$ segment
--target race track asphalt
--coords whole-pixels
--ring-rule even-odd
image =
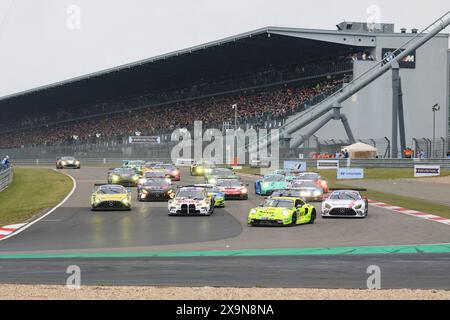
[[[246,201],[227,201],[225,209],[217,209],[212,217],[168,217],[166,203],[133,203],[134,207],[131,212],[91,212],[89,208],[89,197],[94,183],[105,182],[107,169],[103,168],[84,168],[80,170],[65,171],[77,180],[77,189],[70,199],[56,211],[18,235],[0,242],[0,254],[35,253],[99,252],[213,250],[280,248],[327,248],[347,246],[372,246],[450,243],[450,226],[414,218],[371,206],[368,219],[317,219],[316,224],[287,228],[253,228],[246,226],[247,211],[261,202],[262,198],[254,194],[252,177],[243,179],[250,187],[250,199]],[[445,254],[395,255],[362,256],[240,257],[184,258],[58,259],[12,259],[0,260],[0,283],[54,283],[66,278],[65,267],[69,264],[78,264],[87,270],[86,281],[93,284],[142,284],[248,286],[260,285],[264,286],[351,287],[358,288],[366,286],[360,280],[367,278],[365,268],[375,261],[389,271],[387,287],[436,288],[450,288],[448,272],[450,256]],[[181,184],[202,183],[202,177],[192,178],[184,170]],[[413,278],[401,274],[405,272],[418,275]]]
[[[268,287],[333,288],[366,289],[369,276],[367,268],[374,265],[380,268],[381,289],[396,289],[400,288],[419,289],[450,289],[450,277],[448,271],[450,263],[450,254],[403,254],[399,255],[329,256],[249,257],[146,258],[98,259],[52,259],[12,260],[0,261],[0,283],[65,285],[69,275],[65,272],[70,265],[80,266],[82,285],[155,286]]]

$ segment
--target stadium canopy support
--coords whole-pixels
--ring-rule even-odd
[[[403,97],[401,82],[400,71],[400,67],[398,62],[394,62],[392,68],[392,85],[393,93],[392,116],[392,143],[391,147],[392,149],[391,153],[394,158],[398,158],[399,153],[398,150],[398,133],[400,133],[401,157],[404,157],[403,152],[406,148],[405,127],[404,120]]]
[[[312,136],[319,130],[326,125],[329,121],[334,120],[340,120],[343,125],[349,140],[350,144],[352,144],[356,142],[350,126],[347,117],[341,113],[342,106],[339,104],[335,104],[332,109],[332,112],[328,113],[325,117],[305,134],[299,136],[293,140],[293,144],[300,146]]]

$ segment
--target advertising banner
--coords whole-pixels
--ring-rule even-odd
[[[339,168],[337,171],[337,179],[343,180],[350,179],[364,179],[364,169],[360,168]]]
[[[338,169],[339,167],[339,160],[317,160],[317,168],[318,170],[325,169]]]
[[[129,143],[132,144],[160,144],[161,142],[161,137],[157,136],[130,136],[129,139]]]
[[[438,165],[415,165],[414,168],[414,176],[417,177],[429,177],[440,176],[441,171],[440,173],[441,167]]]
[[[293,169],[298,170],[304,172],[306,172],[307,168],[307,164],[306,161],[284,161],[284,168],[287,169]]]

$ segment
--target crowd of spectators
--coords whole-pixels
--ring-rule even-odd
[[[219,92],[228,92],[245,88],[252,88],[288,82],[312,76],[331,74],[348,70],[352,68],[352,61],[356,55],[361,56],[362,52],[358,54],[349,54],[311,63],[270,66],[260,70],[214,79],[202,79],[188,87],[181,87],[167,88],[162,91],[149,91],[136,95],[111,100],[97,101],[88,105],[84,105],[68,108],[60,108],[44,114],[28,115],[17,119],[0,122],[1,129],[7,129],[26,128],[88,117],[95,115],[106,114],[146,106],[190,99],[213,95]]]
[[[342,79],[330,79],[319,83],[302,86],[286,85],[274,89],[256,90],[219,97],[205,98],[193,101],[155,106],[144,109],[129,110],[121,113],[107,113],[101,116],[86,119],[47,126],[29,130],[18,131],[0,135],[0,148],[18,148],[31,145],[56,145],[75,141],[90,141],[98,139],[113,137],[127,137],[138,132],[144,135],[152,135],[170,132],[178,128],[190,128],[195,121],[202,121],[205,128],[234,121],[234,112],[231,107],[234,103],[238,105],[238,118],[240,123],[256,122],[262,119],[282,119],[307,107],[315,97],[333,92],[340,87],[343,81]]]

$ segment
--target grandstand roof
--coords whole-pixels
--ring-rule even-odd
[[[256,70],[265,66],[291,62],[318,60],[331,57],[337,53],[344,53],[356,50],[356,47],[372,47],[376,45],[376,34],[368,33],[273,27],[267,27],[234,36],[128,64],[40,87],[0,98],[0,111],[5,112],[40,111],[44,108],[49,109],[88,104],[92,102],[137,94],[151,89],[156,90],[183,86],[191,84],[195,81],[217,79],[229,75],[243,73]]]

